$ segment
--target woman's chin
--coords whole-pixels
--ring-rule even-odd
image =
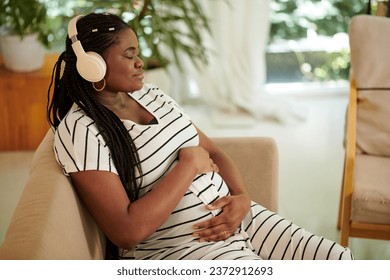
[[[141,81],[138,83],[134,83],[132,86],[131,90],[127,92],[134,92],[142,89],[144,85],[144,83],[145,82]]]

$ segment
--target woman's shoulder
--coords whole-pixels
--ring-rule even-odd
[[[71,135],[77,130],[83,129],[94,130],[95,128],[94,121],[89,117],[86,114],[77,104],[73,104],[72,106],[66,115],[61,121],[57,129],[57,133],[66,133]]]

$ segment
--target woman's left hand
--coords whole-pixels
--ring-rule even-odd
[[[234,195],[230,196],[226,196],[219,199],[206,207],[210,210],[214,210],[221,209],[223,210],[219,215],[212,218],[203,222],[194,225],[195,232],[194,232],[193,236],[199,238],[199,242],[210,241],[219,241],[224,240],[233,235],[235,231],[238,227],[248,212],[250,208],[250,199],[248,195]]]

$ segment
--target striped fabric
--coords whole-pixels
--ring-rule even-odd
[[[348,249],[323,238],[311,234],[257,204],[253,203],[249,213],[233,236],[224,241],[216,242],[200,242],[192,236],[194,224],[218,215],[218,211],[207,210],[205,206],[221,197],[229,195],[229,189],[218,173],[211,172],[197,176],[169,218],[155,233],[131,250],[120,249],[120,258],[141,259],[351,259],[352,255]],[[142,89],[129,95],[147,110],[155,117],[155,121],[147,125],[141,125],[128,120],[122,120],[136,145],[142,165],[143,175],[140,196],[146,194],[177,162],[178,151],[184,147],[198,145],[199,141],[198,134],[189,117],[171,98],[152,85],[145,85]],[[108,148],[93,122],[75,104],[56,130],[54,149],[58,163],[62,166],[66,175],[72,172],[88,170],[103,170],[117,173]]]

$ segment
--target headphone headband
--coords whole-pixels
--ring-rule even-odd
[[[77,58],[77,62],[76,64],[77,70],[81,77],[88,81],[92,82],[96,82],[101,81],[104,77],[106,73],[106,64],[104,60],[98,53],[94,52],[85,52],[80,42],[77,37],[78,33],[77,28],[77,21],[84,15],[78,15],[73,18],[69,21],[68,28],[68,36],[72,42],[72,47],[74,51]]]
[[[83,17],[83,15],[79,15],[71,19],[68,25],[68,35],[72,42],[73,44],[77,39],[77,37],[78,33],[76,25],[78,20],[82,17]]]

